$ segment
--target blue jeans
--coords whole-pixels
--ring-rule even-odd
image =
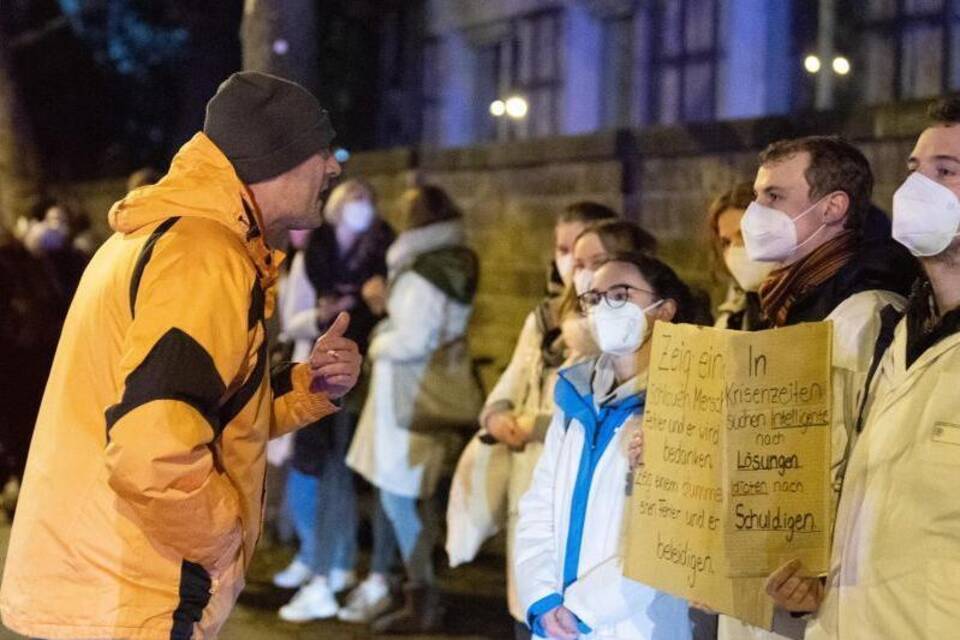
[[[437,517],[432,498],[421,500],[396,494],[380,489],[380,503],[389,521],[401,553],[409,581],[416,584],[432,584],[434,580],[432,554],[438,526]]]
[[[300,544],[298,559],[319,575],[328,575],[332,569],[353,570],[356,564],[358,515],[353,473],[345,464],[346,451],[353,433],[356,417],[344,412],[328,419],[323,426],[332,430],[332,448],[321,453],[323,459],[318,476],[305,474],[293,467],[289,471],[287,486],[288,507]]]

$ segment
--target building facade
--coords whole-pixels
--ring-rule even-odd
[[[419,44],[419,55],[405,58],[418,69],[405,75],[417,81],[421,104],[406,140],[385,142],[450,147],[617,129],[707,122],[787,114],[814,108],[817,76],[804,68],[806,57],[817,54],[821,10],[833,14],[832,54],[850,62],[847,74],[834,72],[832,60],[821,60],[819,74],[833,74],[830,104],[839,107],[872,106],[905,99],[922,98],[960,89],[960,0],[429,0],[422,5],[424,19],[413,37]],[[506,103],[512,97],[524,99],[524,117],[491,113],[494,102]],[[385,59],[388,75],[397,76],[395,56]]]

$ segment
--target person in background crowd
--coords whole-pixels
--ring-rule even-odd
[[[28,448],[63,320],[61,313],[63,302],[58,295],[53,275],[42,259],[35,257],[6,229],[0,226],[0,387],[3,391],[3,401],[0,405],[0,498],[4,510],[12,513],[15,499],[26,462]]]
[[[574,246],[574,286],[566,291],[560,305],[560,313],[563,320],[563,329],[575,351],[578,344],[590,345],[592,341],[587,320],[579,310],[577,294],[588,289],[595,267],[613,253],[626,252],[638,252],[653,255],[657,249],[657,241],[652,235],[635,223],[624,220],[612,220],[593,224],[578,237]],[[709,305],[709,296],[703,291],[692,289],[693,302],[687,316],[698,324],[711,324],[713,320]]]
[[[286,488],[287,503],[301,546],[291,565],[273,577],[276,585],[286,588],[303,587],[278,613],[283,620],[299,622],[332,617],[340,610],[335,594],[356,585],[357,503],[353,472],[346,466],[345,455],[352,440],[366,385],[360,384],[344,399],[341,412],[294,433],[293,452]],[[369,335],[379,318],[361,296],[361,288],[373,278],[386,278],[386,251],[395,238],[392,230],[377,214],[374,192],[366,182],[350,179],[333,189],[324,208],[324,224],[310,234],[306,248],[296,254],[290,268],[282,310],[284,320],[282,337],[294,343],[293,361],[305,360],[314,341],[342,311],[351,313],[351,327],[345,335],[357,343],[362,354],[366,351]],[[389,536],[376,536],[371,575],[349,604],[358,609],[361,605],[385,607],[390,600],[386,581],[395,552]]]
[[[215,638],[233,608],[260,535],[267,440],[338,411],[335,402],[356,384],[361,360],[356,344],[343,337],[350,320],[344,313],[314,346],[309,363],[288,364],[268,372],[264,318],[274,311],[274,285],[283,255],[271,247],[284,243],[288,230],[319,226],[321,196],[340,169],[329,147],[334,134],[327,113],[304,87],[268,74],[244,72],[231,75],[208,103],[204,128],[179,150],[166,177],[156,185],[134,191],[112,207],[108,219],[115,232],[94,256],[71,306],[52,367],[36,425],[0,589],[0,612],[6,627],[33,638]]]
[[[862,431],[845,472],[834,534],[831,565],[825,584],[795,561],[772,578],[768,588],[777,602],[795,612],[816,612],[805,636],[812,640],[863,640],[881,638],[956,638],[960,604],[960,513],[957,508],[956,481],[960,460],[957,420],[960,410],[957,382],[960,378],[960,140],[960,100],[953,98],[934,104],[930,110],[931,124],[921,133],[906,164],[910,174],[893,196],[893,237],[919,259],[923,269],[902,315],[891,308],[883,312],[883,329],[875,344],[874,374],[856,424]]]
[[[478,266],[476,255],[466,247],[462,215],[445,191],[430,185],[407,190],[402,199],[399,221],[401,232],[387,254],[389,284],[386,305],[388,318],[376,328],[367,353],[372,364],[370,388],[347,459],[349,466],[378,488],[381,504],[393,528],[406,569],[405,606],[374,621],[373,627],[376,632],[420,632],[438,628],[443,618],[435,582],[432,554],[439,521],[433,502],[437,485],[456,444],[463,444],[458,436],[411,431],[411,422],[419,387],[434,351],[465,335],[477,286]]]
[[[571,350],[564,342],[558,314],[560,292],[573,286],[574,259],[573,250],[574,240],[592,223],[617,217],[614,211],[598,203],[580,202],[568,206],[558,216],[554,229],[554,256],[548,290],[553,289],[526,318],[509,364],[488,397],[479,420],[481,427],[494,438],[510,448],[510,479],[507,485],[507,591],[509,609],[516,622],[517,638],[529,637],[524,614],[518,604],[512,564],[517,507],[520,497],[527,491],[553,411],[553,389],[559,367],[571,358]]]
[[[901,308],[916,273],[916,263],[906,250],[891,239],[889,219],[870,203],[874,177],[862,152],[838,137],[814,136],[777,142],[762,152],[754,187],[757,199],[748,206],[740,224],[749,259],[779,264],[759,286],[760,306],[765,319],[763,327],[787,326],[803,322],[828,320],[833,322],[833,376],[832,475],[836,489],[855,437],[854,422],[858,409],[858,397],[868,370],[880,326],[880,311],[890,303]],[[790,635],[798,633],[789,615],[779,606],[774,619],[774,630]],[[757,578],[756,589],[764,589],[764,580]]]
[[[576,237],[573,247],[573,268],[572,285],[566,289],[559,305],[558,314],[561,319],[564,342],[574,356],[591,356],[597,354],[597,347],[590,328],[588,318],[582,313],[577,296],[588,290],[596,269],[613,254],[631,252],[654,254],[658,243],[653,236],[634,223],[624,220],[610,220],[591,224]]]
[[[717,310],[716,328],[750,330],[760,327],[763,322],[757,290],[768,274],[777,267],[777,263],[753,261],[748,256],[744,244],[740,224],[746,209],[754,198],[752,182],[742,182],[717,197],[711,204],[708,211],[708,223],[714,256],[723,267],[722,271],[729,280],[727,293],[723,302]]]
[[[73,214],[69,208],[62,204],[52,200],[44,200],[36,206],[29,217],[19,219],[17,227],[17,233],[26,248],[36,257],[44,262],[53,274],[57,292],[61,299],[64,311],[70,303],[87,263],[92,247],[88,241],[81,242],[79,247],[73,242],[80,232],[89,230],[89,219],[82,215]]]
[[[623,577],[622,540],[627,499],[623,486],[629,467],[626,444],[642,420],[653,322],[690,322],[691,291],[666,264],[644,254],[616,254],[604,263],[589,265],[594,271],[591,283],[579,297],[602,355],[561,370],[556,387],[556,411],[529,491],[521,500],[516,542],[515,565],[519,597],[535,636],[567,640],[602,637],[689,640],[691,633],[687,602]]]

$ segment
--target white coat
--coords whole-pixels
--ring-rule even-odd
[[[294,346],[292,357],[293,362],[303,362],[308,358],[314,342],[320,335],[317,325],[317,293],[307,275],[304,251],[298,251],[292,259],[289,271],[281,287],[278,303],[280,315],[281,329],[280,339],[287,341],[292,341]]]
[[[601,356],[561,371],[557,389],[557,408],[529,491],[521,498],[516,538],[515,570],[520,602],[528,621],[561,603],[589,628],[582,637],[593,638],[688,640],[691,633],[687,602],[623,577],[624,530],[628,465],[627,450],[631,429],[624,424],[639,424],[646,373],[620,388],[617,394],[621,401],[608,412],[598,410],[592,401],[591,379],[612,378],[608,358]],[[621,390],[633,384],[627,395]]]
[[[484,540],[498,532],[506,523],[507,531],[507,591],[508,607],[515,620],[522,621],[526,618],[518,602],[512,566],[514,535],[519,499],[528,489],[543,447],[544,432],[535,432],[533,439],[520,451],[511,451],[503,444],[485,445],[475,438],[463,452],[453,480],[447,514],[448,532],[446,547],[452,566],[473,560]],[[527,316],[508,366],[487,398],[479,420],[481,425],[495,411],[510,410],[521,420],[549,424],[553,411],[553,389],[556,379],[556,370],[545,368],[541,350],[543,335],[537,319],[537,312],[533,311]]]
[[[465,335],[473,307],[455,301],[423,277],[407,268],[420,254],[446,247],[464,245],[464,232],[462,222],[455,220],[414,229],[401,234],[387,252],[387,266],[391,275],[387,304],[387,318],[376,327],[366,356],[373,363],[370,387],[347,458],[347,464],[376,487],[405,497],[424,498],[432,496],[441,477],[447,468],[451,448],[461,441],[453,434],[434,434],[414,433],[409,430],[416,396],[431,356],[443,344]]]
[[[314,342],[319,336],[316,314],[317,293],[306,273],[305,256],[303,251],[298,251],[291,260],[289,272],[281,278],[278,288],[278,309],[281,332],[280,339],[293,342],[293,350],[291,358],[292,362],[303,362],[308,359]],[[294,432],[269,441],[267,448],[267,459],[272,466],[280,467],[293,455]]]
[[[960,638],[960,501],[956,491],[960,465],[960,333],[949,336],[927,349],[910,367],[906,366],[907,323],[901,320],[876,375],[864,428],[848,465],[835,531],[832,560],[825,599],[805,636],[811,640],[856,640],[942,638]]]
[[[863,387],[867,376],[880,326],[880,311],[889,304],[901,309],[905,301],[901,296],[887,291],[873,290],[855,294],[837,306],[826,319],[833,323],[832,371],[833,398],[832,451],[831,468],[835,486],[853,442],[853,433]],[[775,630],[781,630],[785,635],[756,628],[726,616],[721,616],[718,625],[718,640],[785,640],[789,637],[797,637],[803,623],[779,611],[775,621]],[[756,589],[763,590],[767,578],[750,578]]]

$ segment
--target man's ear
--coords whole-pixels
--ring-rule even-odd
[[[843,224],[846,220],[850,207],[850,197],[845,191],[836,191],[827,196],[826,200],[827,206],[824,212],[824,224],[831,225]]]
[[[667,299],[656,309],[655,318],[666,322],[671,322],[677,313],[678,309],[676,301],[672,299]]]

